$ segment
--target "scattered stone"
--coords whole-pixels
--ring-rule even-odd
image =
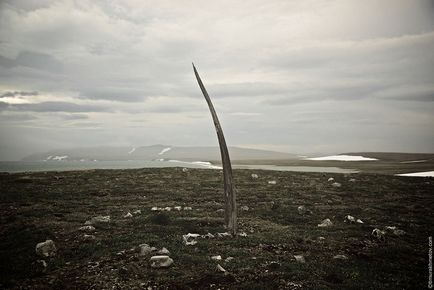
[[[202,235],[202,238],[209,239],[215,238],[216,237],[212,234],[210,233],[206,233],[208,234]]]
[[[280,207],[280,203],[278,202],[271,201],[271,209],[274,210],[278,209]]]
[[[166,248],[164,247],[156,253],[159,255],[170,255],[170,251]]]
[[[385,241],[385,236],[386,232],[384,231],[379,230],[381,229],[375,228],[372,232],[372,236],[378,240],[381,241]]]
[[[296,261],[296,262],[301,263],[305,263],[305,259],[303,255],[294,255],[294,257]]]
[[[318,223],[318,227],[329,227],[333,225],[333,224],[330,219],[326,218],[328,219],[324,219],[319,225]]]
[[[94,227],[90,225],[86,225],[88,226],[83,226],[78,229],[81,231],[83,231],[92,232],[96,230],[95,227]]]
[[[223,273],[227,273],[227,271],[219,264],[217,264],[217,269],[218,271]]]
[[[319,241],[324,241],[325,239],[326,238],[321,236],[319,237],[318,238]]]
[[[176,206],[175,205],[174,210],[181,211],[182,207],[180,206]]]
[[[84,234],[83,237],[84,240],[87,241],[92,241],[96,240],[96,236],[94,235],[90,235]]]
[[[35,249],[37,254],[44,257],[51,257],[56,255],[57,248],[52,240],[45,240],[47,241],[43,242],[37,244]]]
[[[136,210],[132,213],[135,215],[137,215],[141,214],[141,210]]]
[[[356,223],[363,224],[365,223],[360,219],[358,219],[357,218]]]
[[[124,218],[130,218],[134,216],[129,212],[122,217]]]
[[[157,211],[160,209],[157,207],[153,207],[152,206],[151,211]]]
[[[347,215],[345,218],[344,222],[355,223],[356,221],[354,217],[350,215]]]
[[[182,172],[188,172],[190,170],[187,168],[182,168]]]
[[[247,237],[247,233],[243,232],[241,232],[237,234],[239,235],[237,236],[243,237]]]
[[[397,227],[395,226],[386,226],[385,229],[387,231],[393,231],[397,229]]]
[[[253,173],[252,175],[251,173],[251,178],[253,179],[257,179],[260,177],[258,175]]]
[[[119,252],[115,255],[122,256],[126,254],[126,252],[127,251],[123,250]]]
[[[222,260],[222,259],[221,255],[217,255],[215,256],[211,256],[211,259],[214,260]]]
[[[227,257],[225,260],[226,263],[231,261],[235,258],[233,257]]]
[[[183,243],[186,245],[193,245],[197,244],[196,238],[200,237],[200,235],[198,234],[194,234],[188,233],[187,235],[183,235]]]
[[[268,181],[268,184],[272,185],[276,185],[278,183],[274,180],[270,180],[272,181]]]
[[[85,224],[86,225],[93,225],[98,224],[109,223],[111,219],[110,216],[95,216],[97,217],[92,217],[91,220],[86,221]]]
[[[162,210],[167,211],[171,211],[172,208],[170,207],[166,207]]]
[[[224,233],[217,233],[217,236],[218,238],[231,237],[231,234],[227,232],[222,232]]]
[[[334,178],[330,177],[328,180],[328,182],[330,182],[334,181]]]
[[[333,259],[344,260],[348,260],[348,257],[346,255],[338,254],[339,255],[335,255],[333,258]]]
[[[302,205],[298,207],[297,210],[300,215],[308,214],[312,214],[312,211],[308,209],[303,205]]]
[[[348,180],[350,181],[348,182],[356,182],[356,179],[352,178]]]
[[[150,258],[151,266],[153,268],[166,268],[172,265],[174,261],[169,256],[165,255],[161,255],[157,256],[154,256]]]
[[[185,211],[191,211],[192,209],[192,207],[186,206],[182,209]]]
[[[241,206],[240,210],[241,209],[243,211],[248,211],[249,209],[249,207],[247,206]]]
[[[332,186],[337,188],[341,187],[341,184],[337,182],[334,182],[332,185]]]
[[[154,247],[150,247],[148,244],[144,243],[145,244],[141,244],[139,245],[140,251],[140,255],[143,256],[149,255],[151,253],[156,251],[158,249]]]

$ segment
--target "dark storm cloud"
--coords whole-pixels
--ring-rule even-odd
[[[28,67],[43,70],[55,72],[60,72],[63,67],[62,63],[54,57],[47,54],[43,53],[28,51],[21,51],[15,59],[10,59],[0,55],[0,65],[9,68],[20,66]]]

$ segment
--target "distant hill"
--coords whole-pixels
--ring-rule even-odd
[[[87,160],[110,161],[143,160],[157,160],[161,159],[168,160],[195,161],[220,161],[220,152],[218,147],[182,147],[162,145],[151,145],[153,146],[129,147],[95,147],[51,150],[46,152],[33,154],[25,157],[21,161],[64,161]],[[294,154],[263,150],[235,147],[229,147],[230,156],[233,161],[240,160],[267,160],[290,159],[300,159]]]

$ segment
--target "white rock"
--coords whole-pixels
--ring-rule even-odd
[[[330,182],[334,181],[334,178],[330,177],[328,180],[328,182]]]
[[[90,219],[92,220],[86,221],[85,225],[92,225],[96,224],[109,223],[111,219],[110,216],[95,216],[97,217],[93,217]]]
[[[215,238],[216,237],[212,234],[210,233],[206,233],[208,234],[202,235],[202,238],[209,239]]]
[[[86,226],[83,226],[78,229],[81,231],[83,231],[92,232],[96,230],[95,227],[94,227],[90,225]]]
[[[141,210],[136,210],[132,213],[135,215],[137,215],[141,214]]]
[[[139,245],[140,251],[140,255],[143,256],[149,255],[151,253],[156,251],[158,249],[154,247],[150,247],[148,244],[144,243],[145,244],[141,244]]]
[[[90,235],[84,234],[83,237],[84,240],[87,241],[91,241],[96,240],[96,239],[95,235]]]
[[[336,255],[332,258],[335,259],[342,260],[346,260],[349,258],[345,255],[339,254],[340,255]]]
[[[129,212],[122,217],[124,218],[130,218],[134,216]]]
[[[44,257],[51,257],[56,255],[57,248],[52,240],[45,240],[47,241],[43,242],[37,244],[35,249],[37,254]]]
[[[345,218],[344,222],[355,223],[356,221],[354,217],[350,215],[347,215]]]
[[[157,207],[153,207],[152,206],[151,211],[157,211],[160,209]]]
[[[337,182],[335,182],[331,185],[334,187],[338,187],[336,188],[341,187],[341,184]]]
[[[251,178],[253,179],[257,179],[260,177],[258,175],[253,173],[252,175],[251,173]]]
[[[305,263],[305,259],[303,255],[294,255],[295,260],[299,263]]]
[[[170,253],[170,251],[166,248],[164,247],[156,253],[159,255],[169,255]]]
[[[268,180],[268,184],[272,185],[276,185],[277,183],[277,181],[273,180],[269,181]]]
[[[166,207],[165,206],[164,211],[171,211],[172,208],[170,207]]]
[[[299,206],[298,206],[297,210],[300,215],[308,214],[312,214],[312,211],[308,209],[303,205]]]
[[[223,273],[227,273],[227,271],[219,264],[217,264],[217,269],[218,271]]]
[[[231,237],[231,234],[227,232],[222,232],[224,233],[217,233],[217,236],[218,238]]]
[[[393,231],[397,229],[397,227],[395,226],[387,226],[386,225],[385,230],[389,231]]]
[[[241,209],[243,211],[248,211],[249,209],[249,207],[245,205],[246,206],[241,206],[240,210]]]
[[[328,219],[324,219],[319,225],[318,223],[318,227],[329,227],[333,225],[333,224],[330,219],[326,218]]]
[[[380,241],[385,241],[385,236],[386,232],[381,230],[377,228],[375,228],[372,232],[372,236]]]
[[[45,269],[48,265],[45,260],[37,260],[36,262],[39,264]]]
[[[189,211],[192,210],[192,207],[186,206],[182,209],[185,211]]]
[[[186,245],[193,245],[197,244],[196,238],[200,237],[200,235],[198,234],[194,234],[188,233],[187,235],[183,235],[183,243]]]
[[[237,236],[243,237],[247,237],[247,233],[245,232],[241,232],[237,234],[239,235]]]
[[[189,171],[188,168],[182,168],[182,172],[188,172]]]
[[[233,260],[235,258],[233,257],[227,257],[225,260],[225,262],[229,262]]]
[[[215,256],[211,256],[211,259],[214,260],[222,260],[222,259],[221,255],[217,255]]]
[[[150,258],[151,266],[153,268],[166,268],[172,265],[174,261],[169,256],[165,255],[157,255],[159,256],[154,256]]]
[[[176,206],[175,205],[174,210],[181,211],[182,207],[180,206]]]
[[[352,178],[348,180],[350,181],[348,182],[356,182],[356,179]]]
[[[357,218],[356,223],[363,224],[365,223],[360,219],[358,219]]]
[[[324,241],[325,239],[326,238],[321,236],[319,237],[318,238],[319,241]]]

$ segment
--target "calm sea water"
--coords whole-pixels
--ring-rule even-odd
[[[207,162],[189,162],[175,161],[57,161],[45,162],[41,161],[35,162],[26,162],[20,161],[6,162],[0,161],[0,172],[14,172],[37,171],[63,171],[76,170],[99,169],[123,169],[146,168],[180,167],[210,169],[220,169],[220,167],[211,164]],[[350,169],[346,169],[335,167],[294,166],[257,165],[233,165],[234,168],[243,169],[258,169],[267,170],[288,171],[311,172],[345,173],[357,173],[358,171]]]

